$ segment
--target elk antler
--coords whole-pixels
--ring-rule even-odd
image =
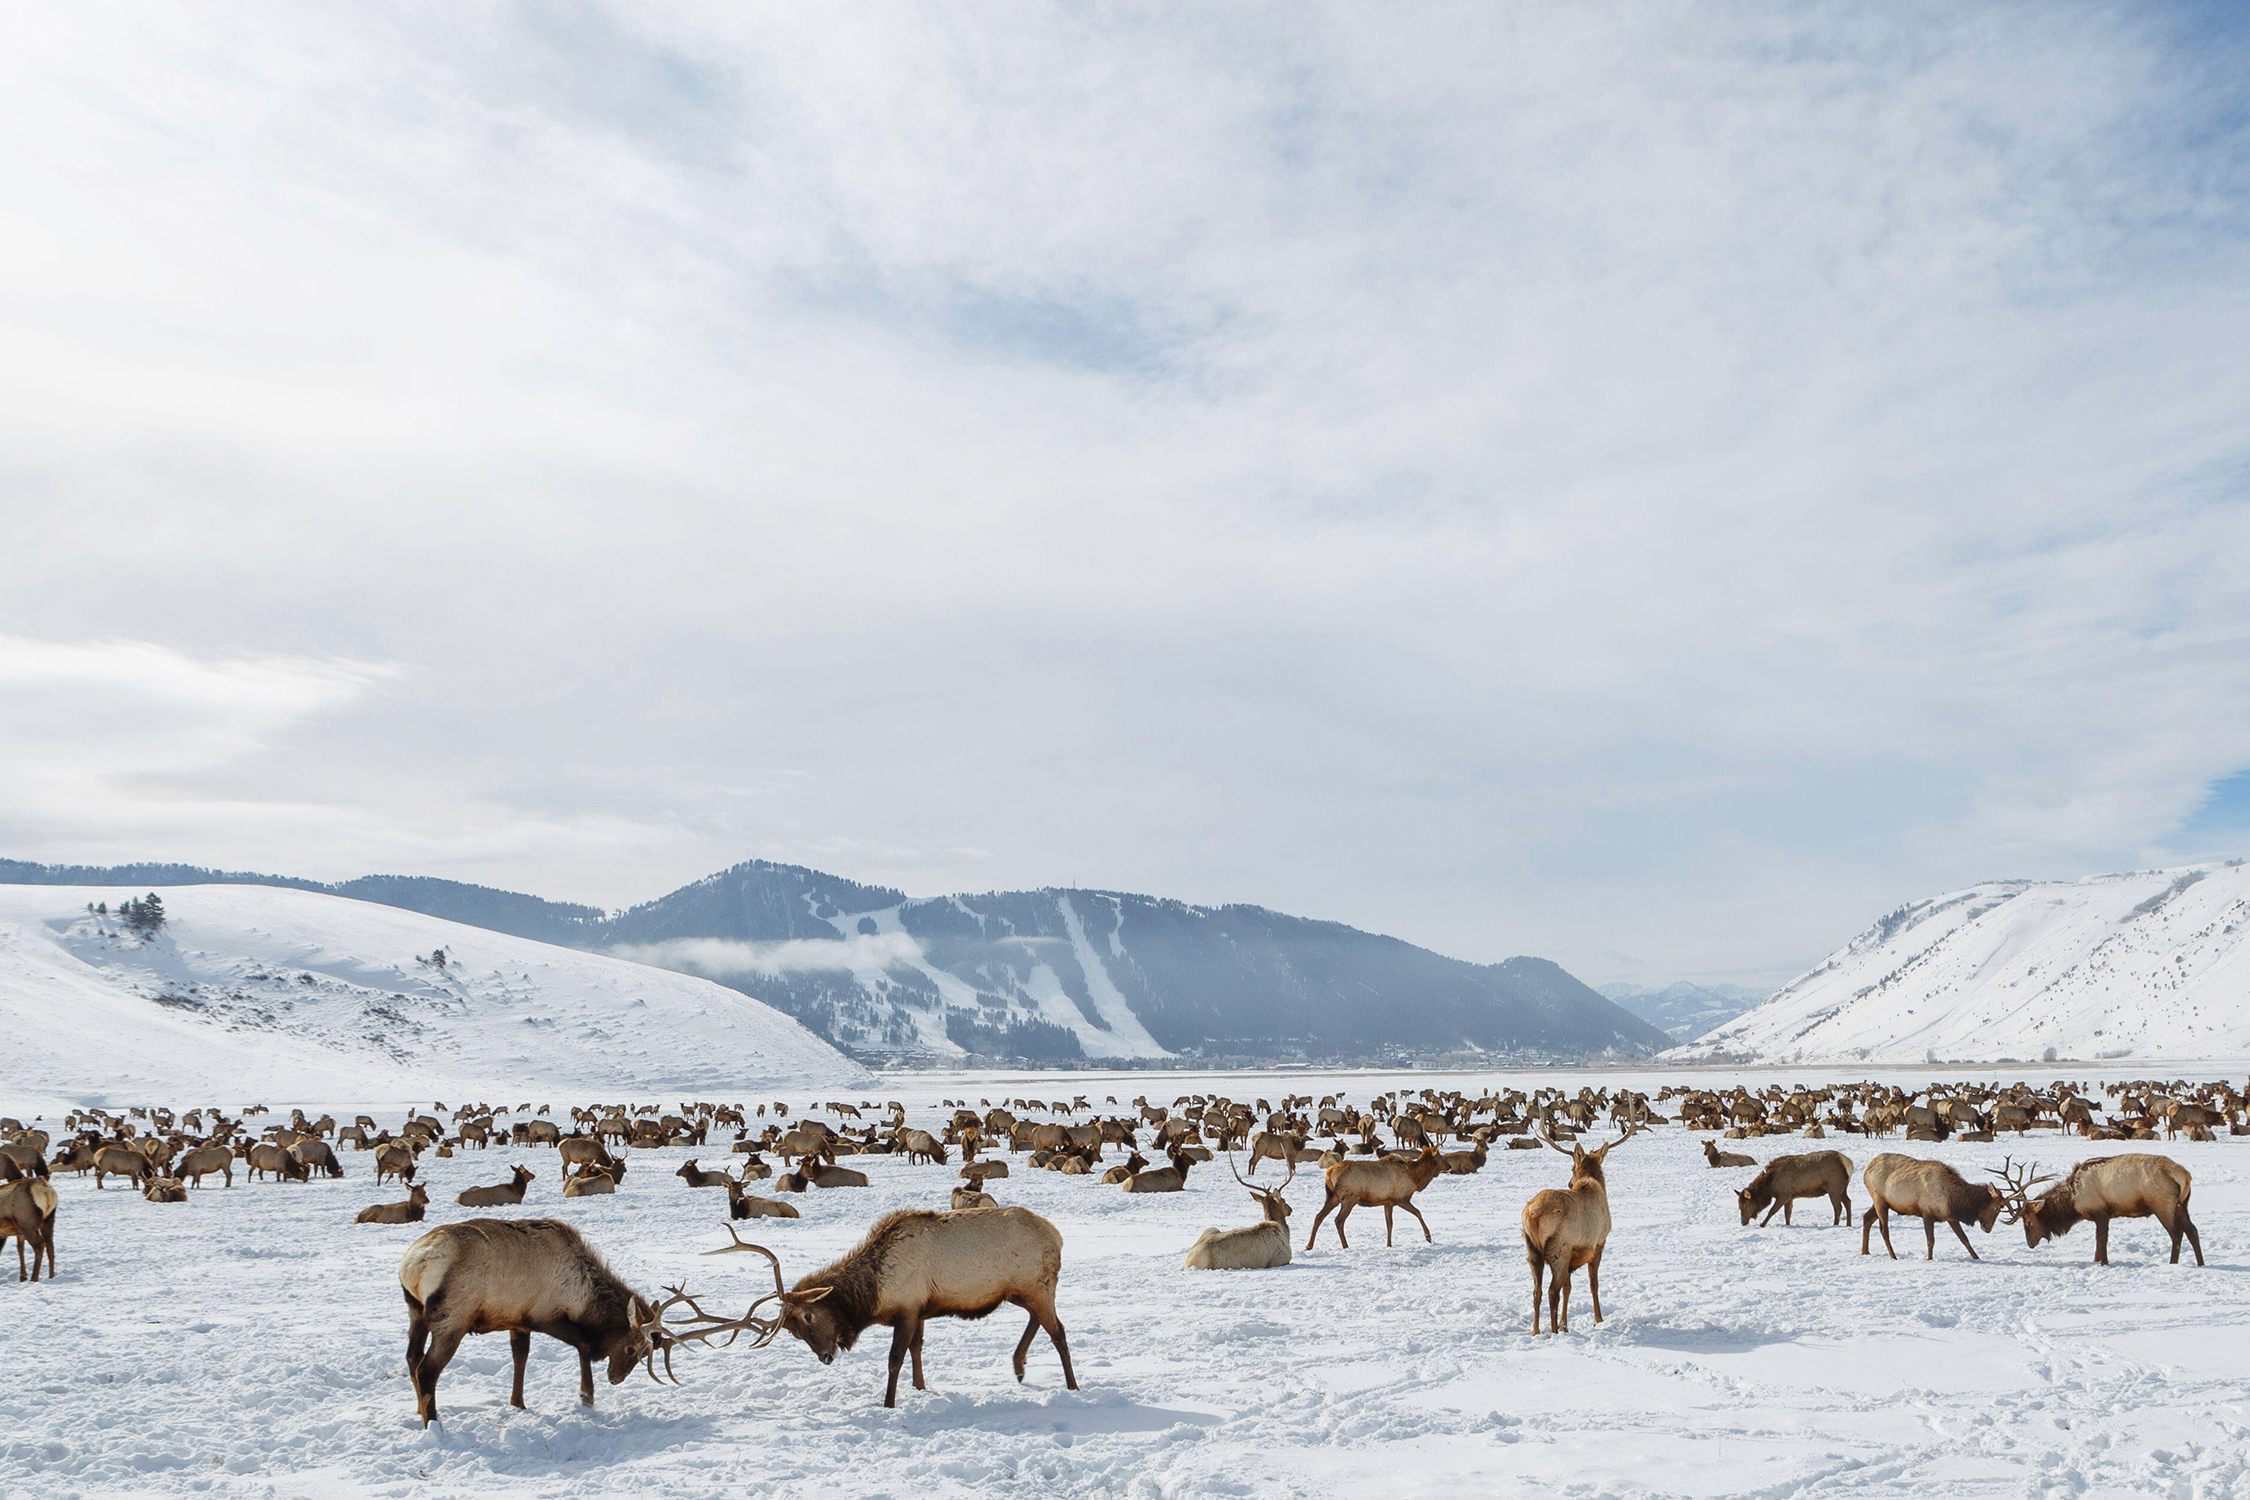
[[[2004,1158],[2002,1168],[1987,1168],[1990,1174],[2001,1178],[2004,1185],[2003,1190],[2009,1204],[2009,1219],[2011,1223],[2020,1222],[2030,1205],[2029,1193],[2032,1188],[2054,1180],[2052,1175],[2036,1176],[2037,1168],[2036,1162],[2020,1167],[2013,1163],[2011,1155]]]

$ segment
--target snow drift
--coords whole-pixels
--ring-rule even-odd
[[[86,908],[137,893],[108,888],[0,885],[0,1108],[54,1102],[393,1100],[500,1091],[511,1097],[624,1097],[697,1090],[763,1090],[864,1083],[866,1072],[791,1019],[735,990],[686,975],[335,896],[262,886],[175,886],[163,892],[170,920],[162,934],[143,940]]]
[[[1756,1009],[1664,1056],[1668,1060],[1736,1059],[1766,1063],[1869,1061],[2212,1058],[2250,1054],[2250,868],[2229,864],[2096,876],[2073,882],[1994,881],[1897,909]]]

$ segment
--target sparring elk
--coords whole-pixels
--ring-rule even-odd
[[[401,1224],[419,1222],[424,1218],[429,1196],[426,1187],[420,1184],[410,1186],[408,1199],[402,1202],[374,1204],[362,1209],[355,1217],[355,1224]]]
[[[1888,1228],[1891,1213],[1923,1219],[1926,1237],[1926,1259],[1934,1259],[1936,1225],[1942,1221],[1949,1226],[1973,1259],[1980,1259],[1963,1226],[1972,1221],[1988,1234],[2001,1216],[2006,1200],[2001,1188],[1966,1182],[1955,1169],[1942,1162],[1886,1153],[1876,1156],[1862,1174],[1871,1202],[1861,1217],[1863,1255],[1870,1253],[1870,1231],[1879,1228],[1891,1258],[1897,1259]]]
[[[2015,1168],[2011,1162],[1996,1170],[2004,1184],[2011,1221],[2022,1223],[2030,1248],[2066,1234],[2078,1223],[2091,1221],[2095,1227],[2095,1265],[2108,1265],[2108,1231],[2112,1218],[2155,1217],[2171,1238],[2170,1263],[2179,1263],[2183,1236],[2193,1250],[2197,1266],[2205,1264],[2198,1231],[2187,1213],[2193,1180],[2188,1170],[2169,1158],[2150,1153],[2085,1159],[2038,1199],[2030,1198],[2030,1188],[2054,1179],[2034,1176],[2037,1167]]]
[[[44,1257],[49,1280],[55,1276],[54,1228],[59,1198],[50,1180],[42,1177],[31,1177],[0,1184],[0,1244],[13,1237],[17,1242],[20,1281],[39,1281],[40,1258]],[[30,1251],[28,1276],[26,1272],[25,1251]]]
[[[407,1365],[416,1395],[417,1414],[425,1427],[439,1415],[434,1394],[440,1377],[465,1335],[504,1331],[510,1334],[513,1371],[510,1405],[524,1407],[524,1375],[533,1332],[568,1344],[580,1354],[580,1403],[594,1403],[593,1360],[606,1359],[610,1384],[622,1383],[639,1363],[657,1380],[656,1358],[661,1353],[669,1374],[672,1348],[761,1325],[704,1316],[683,1290],[675,1288],[658,1304],[627,1287],[572,1225],[556,1220],[472,1219],[428,1231],[403,1256],[398,1273],[409,1314]],[[668,1309],[686,1303],[696,1319],[686,1326],[666,1323]]]
[[[1064,1241],[1051,1222],[1021,1206],[960,1211],[900,1210],[879,1218],[856,1248],[785,1290],[777,1256],[763,1247],[740,1242],[721,1250],[752,1250],[772,1261],[781,1314],[778,1326],[808,1346],[825,1365],[850,1348],[868,1327],[881,1323],[893,1329],[884,1406],[895,1407],[900,1368],[911,1353],[914,1389],[925,1390],[921,1352],[923,1325],[934,1317],[982,1318],[1006,1302],[1025,1309],[1030,1317],[1012,1358],[1016,1378],[1023,1381],[1032,1337],[1043,1328],[1058,1353],[1068,1389],[1078,1389],[1064,1329],[1054,1307]]]
[[[523,1202],[528,1184],[535,1179],[535,1174],[519,1164],[513,1167],[511,1180],[507,1183],[468,1188],[457,1195],[456,1202],[462,1206],[483,1207],[518,1205]]]
[[[1433,1147],[1425,1146],[1419,1154],[1407,1159],[1339,1160],[1324,1168],[1326,1198],[1313,1223],[1305,1249],[1312,1249],[1321,1225],[1333,1211],[1340,1248],[1348,1248],[1344,1223],[1355,1207],[1382,1207],[1386,1224],[1386,1246],[1391,1245],[1394,1210],[1401,1208],[1413,1215],[1424,1230],[1427,1243],[1435,1239],[1412,1198],[1442,1172],[1441,1154]]]
[[[1183,1262],[1184,1269],[1270,1269],[1287,1265],[1292,1261],[1287,1221],[1291,1210],[1284,1196],[1297,1170],[1293,1164],[1279,1188],[1261,1189],[1236,1170],[1230,1154],[1229,1169],[1262,1210],[1264,1217],[1257,1225],[1232,1229],[1206,1228],[1190,1248]]]
[[[1848,1190],[1854,1163],[1840,1152],[1826,1151],[1773,1157],[1745,1189],[1738,1190],[1738,1207],[1744,1227],[1763,1209],[1765,1216],[1759,1227],[1769,1224],[1777,1211],[1786,1225],[1790,1224],[1794,1200],[1826,1197],[1832,1204],[1832,1224],[1850,1225],[1853,1212]]]
[[[1533,1335],[1539,1334],[1542,1281],[1545,1277],[1549,1334],[1566,1332],[1571,1278],[1579,1267],[1587,1269],[1595,1323],[1603,1321],[1599,1300],[1599,1268],[1611,1227],[1605,1176],[1606,1154],[1638,1133],[1639,1126],[1628,1125],[1622,1135],[1589,1153],[1575,1141],[1566,1149],[1544,1133],[1540,1138],[1550,1148],[1571,1158],[1573,1172],[1567,1188],[1542,1190],[1528,1201],[1522,1213],[1521,1231],[1533,1283]]]

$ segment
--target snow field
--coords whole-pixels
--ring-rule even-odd
[[[638,1151],[616,1197],[562,1201],[554,1150],[501,1148],[425,1163],[432,1213],[424,1226],[352,1226],[358,1207],[404,1195],[372,1184],[371,1156],[345,1152],[346,1180],[208,1188],[169,1208],[62,1179],[58,1282],[0,1287],[11,1380],[0,1388],[0,1495],[598,1495],[1207,1496],[1558,1494],[2224,1495],[2250,1486],[2250,1421],[2240,1399],[2250,1359],[2250,1202],[2244,1141],[2162,1146],[2196,1174],[2193,1207],[2211,1265],[2167,1265],[2164,1236],[2146,1220],[2117,1226],[2109,1269],[2091,1267],[2091,1230],[2033,1251],[2004,1223],[1969,1262],[1947,1232],[1926,1264],[1918,1224],[1895,1225],[1896,1263],[1807,1201],[1792,1228],[1741,1229],[1732,1196],[1752,1172],[1706,1168],[1696,1137],[1667,1125],[1612,1152],[1605,1324],[1595,1327],[1580,1276],[1570,1335],[1533,1340],[1518,1216],[1526,1197],[1568,1176],[1551,1151],[1497,1151],[1479,1176],[1438,1179],[1420,1196],[1434,1245],[1404,1215],[1387,1250],[1378,1213],[1354,1215],[1351,1250],[1301,1248],[1321,1193],[1309,1170],[1292,1186],[1295,1264],[1272,1272],[1185,1273],[1178,1261],[1203,1226],[1253,1223],[1257,1210],[1220,1164],[1197,1168],[1182,1195],[1141,1196],[1024,1167],[992,1190],[1051,1217],[1067,1238],[1059,1304],[1084,1390],[1069,1394],[1043,1337],[1020,1387],[1007,1369],[1020,1314],[929,1325],[929,1390],[882,1409],[885,1329],[825,1369],[787,1335],[765,1350],[683,1350],[678,1390],[636,1377],[579,1409],[570,1351],[535,1339],[524,1413],[506,1408],[507,1340],[472,1337],[441,1384],[444,1429],[418,1429],[405,1376],[397,1257],[428,1226],[473,1216],[450,1198],[522,1161],[540,1175],[520,1213],[573,1221],[644,1292],[681,1279],[720,1307],[757,1295],[763,1261],[698,1253],[727,1243],[722,1192],[688,1189],[671,1174],[690,1153],[713,1166],[726,1149]],[[1394,1079],[1164,1075],[898,1079],[822,1097],[905,1099],[915,1123],[935,1125],[940,1098],[1173,1096],[1208,1087],[1239,1098],[1342,1088],[1361,1100]],[[799,1276],[850,1245],[883,1210],[943,1204],[955,1170],[860,1158],[875,1185],[797,1198],[805,1219],[741,1225]],[[2047,1167],[2122,1149],[2041,1135],[1991,1146],[1770,1138],[1739,1146],[1758,1158],[1828,1145],[1864,1164],[1880,1149],[1938,1156],[1970,1171],[2028,1151]],[[1544,1075],[1416,1080],[1467,1089],[1576,1080]]]

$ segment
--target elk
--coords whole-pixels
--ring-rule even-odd
[[[522,1204],[529,1183],[535,1179],[535,1174],[519,1164],[512,1168],[512,1179],[508,1183],[468,1188],[457,1195],[456,1202],[463,1206],[474,1207],[487,1207]]]
[[[776,1190],[787,1192],[803,1192],[813,1188],[867,1187],[870,1181],[865,1173],[815,1159],[807,1159],[793,1172],[784,1174],[775,1181]]]
[[[2006,1201],[2001,1189],[1987,1185],[1971,1185],[1946,1163],[1883,1152],[1873,1159],[1862,1175],[1871,1203],[1861,1218],[1863,1256],[1869,1253],[1869,1230],[1879,1228],[1891,1258],[1897,1259],[1887,1227],[1892,1212],[1923,1219],[1927,1239],[1926,1258],[1934,1260],[1936,1223],[1947,1223],[1973,1259],[1980,1259],[1962,1225],[1973,1221],[1988,1234],[1998,1221]]]
[[[1271,1269],[1290,1264],[1291,1254],[1287,1222],[1291,1209],[1284,1196],[1297,1170],[1293,1164],[1279,1188],[1261,1189],[1236,1170],[1230,1153],[1228,1166],[1238,1182],[1247,1189],[1265,1216],[1257,1225],[1233,1229],[1206,1228],[1190,1248],[1183,1262],[1183,1269]]]
[[[682,1179],[690,1188],[727,1188],[734,1184],[734,1179],[723,1170],[715,1171],[699,1168],[696,1159],[690,1157],[678,1170],[675,1175]]]
[[[231,1188],[233,1153],[225,1145],[212,1145],[188,1150],[175,1163],[175,1175],[199,1188],[205,1175],[215,1172],[221,1174],[227,1187]]]
[[[2152,1154],[2089,1158],[2075,1166],[2059,1183],[2034,1200],[2029,1195],[2030,1188],[2053,1179],[2034,1176],[2036,1166],[2011,1170],[2012,1162],[1997,1170],[2009,1200],[2009,1217],[2024,1226],[2028,1246],[2035,1248],[2048,1238],[2060,1238],[2082,1220],[2095,1224],[2095,1265],[2108,1265],[2108,1230],[2112,1218],[2155,1217],[2171,1240],[2171,1264],[2179,1263],[2183,1236],[2192,1248],[2198,1267],[2204,1264],[2198,1231],[2187,1213],[2192,1183],[2190,1172],[2170,1158]]]
[[[374,1204],[362,1209],[355,1218],[355,1224],[399,1224],[419,1222],[424,1218],[429,1196],[426,1187],[420,1184],[410,1186],[408,1199],[403,1202]]]
[[[416,1174],[415,1152],[409,1144],[394,1141],[381,1144],[376,1148],[375,1165],[375,1179],[378,1186],[388,1177],[394,1177],[405,1183],[412,1183]]]
[[[1603,1321],[1599,1300],[1599,1267],[1611,1226],[1604,1171],[1607,1153],[1633,1137],[1640,1127],[1628,1124],[1622,1135],[1589,1153],[1574,1141],[1567,1149],[1543,1133],[1541,1138],[1548,1147],[1571,1157],[1572,1173],[1568,1188],[1542,1190],[1528,1201],[1522,1213],[1521,1230],[1533,1282],[1533,1334],[1539,1334],[1542,1281],[1545,1277],[1549,1334],[1566,1332],[1571,1278],[1577,1268],[1587,1268],[1595,1323]]]
[[[574,1166],[582,1171],[592,1167],[608,1172],[613,1178],[621,1180],[626,1171],[623,1160],[612,1155],[598,1136],[572,1136],[560,1141],[558,1148],[566,1174]]]
[[[1719,1151],[1714,1141],[1706,1140],[1702,1143],[1708,1166],[1715,1168],[1738,1167],[1750,1167],[1758,1165],[1754,1158],[1745,1154]]]
[[[605,1171],[598,1169],[589,1169],[565,1178],[561,1195],[566,1199],[589,1196],[612,1195],[615,1191],[615,1180]]]
[[[138,1188],[151,1173],[151,1166],[147,1157],[140,1151],[124,1145],[105,1145],[97,1149],[92,1157],[91,1164],[97,1190],[102,1187],[104,1177],[110,1175],[127,1176]]]
[[[639,1363],[656,1379],[655,1358],[662,1353],[669,1374],[671,1350],[680,1344],[759,1327],[764,1342],[773,1336],[765,1325],[708,1318],[676,1287],[661,1304],[634,1293],[571,1225],[554,1219],[473,1219],[427,1231],[408,1248],[400,1264],[400,1282],[409,1313],[407,1367],[416,1394],[417,1414],[425,1427],[438,1416],[435,1392],[440,1377],[465,1335],[508,1331],[514,1368],[510,1404],[523,1409],[523,1383],[532,1332],[543,1333],[576,1349],[580,1359],[580,1402],[590,1407],[594,1401],[593,1360],[606,1358],[610,1384],[621,1384]],[[685,1303],[696,1319],[685,1327],[666,1323],[669,1308]]]
[[[975,1208],[993,1208],[999,1206],[997,1199],[988,1193],[963,1185],[952,1189],[949,1202],[950,1208],[956,1210]]]
[[[729,1201],[729,1218],[735,1220],[764,1218],[795,1219],[802,1216],[793,1205],[774,1199],[751,1194],[740,1183],[730,1183],[728,1187]]]
[[[1126,1176],[1121,1183],[1122,1190],[1127,1193],[1182,1192],[1189,1169],[1195,1164],[1183,1151],[1175,1149],[1170,1155],[1170,1166],[1135,1171]]]
[[[987,1179],[1006,1178],[1010,1176],[1009,1164],[1003,1159],[966,1163],[958,1174],[964,1180],[979,1188]]]
[[[142,1194],[147,1201],[154,1203],[186,1203],[187,1191],[185,1186],[178,1178],[151,1173],[142,1183]]]
[[[32,1177],[0,1184],[0,1244],[13,1237],[18,1243],[19,1281],[39,1281],[40,1260],[44,1256],[49,1280],[55,1276],[54,1227],[59,1199],[49,1178]],[[25,1267],[25,1248],[30,1250],[29,1275]]]
[[[1012,1358],[1016,1378],[1022,1382],[1033,1335],[1044,1328],[1060,1358],[1067,1388],[1078,1389],[1064,1329],[1054,1307],[1064,1241],[1047,1219],[1019,1206],[949,1212],[911,1209],[893,1212],[876,1221],[859,1245],[835,1262],[784,1289],[778,1259],[766,1248],[741,1242],[721,1250],[755,1250],[773,1263],[776,1292],[782,1308],[778,1324],[828,1365],[872,1324],[893,1328],[884,1406],[895,1407],[901,1366],[912,1353],[914,1389],[925,1390],[921,1352],[923,1324],[933,1317],[982,1318],[1006,1302],[1025,1309],[1030,1317]]]
[[[1832,1150],[1774,1157],[1737,1196],[1742,1225],[1747,1226],[1761,1209],[1765,1211],[1762,1228],[1778,1211],[1789,1225],[1793,1203],[1796,1199],[1826,1197],[1832,1204],[1832,1224],[1851,1224],[1853,1212],[1848,1190],[1854,1163],[1841,1153]]]
[[[945,1164],[948,1158],[945,1145],[925,1129],[909,1129],[896,1132],[894,1140],[909,1162],[925,1161],[936,1164]]]
[[[250,1177],[254,1179],[271,1174],[284,1181],[304,1182],[310,1179],[304,1164],[283,1147],[266,1143],[260,1143],[250,1146],[246,1157]]]
[[[1386,1246],[1391,1245],[1394,1209],[1402,1208],[1414,1216],[1424,1230],[1427,1243],[1435,1239],[1412,1199],[1442,1171],[1442,1160],[1435,1147],[1425,1146],[1419,1154],[1409,1159],[1339,1160],[1324,1168],[1326,1196],[1312,1227],[1305,1249],[1312,1249],[1320,1228],[1331,1212],[1336,1213],[1335,1225],[1340,1247],[1348,1249],[1344,1223],[1352,1210],[1360,1206],[1381,1206],[1386,1220]]]
[[[290,1153],[309,1172],[320,1171],[332,1178],[340,1178],[345,1174],[331,1147],[325,1141],[308,1137],[298,1141],[289,1148]]]

